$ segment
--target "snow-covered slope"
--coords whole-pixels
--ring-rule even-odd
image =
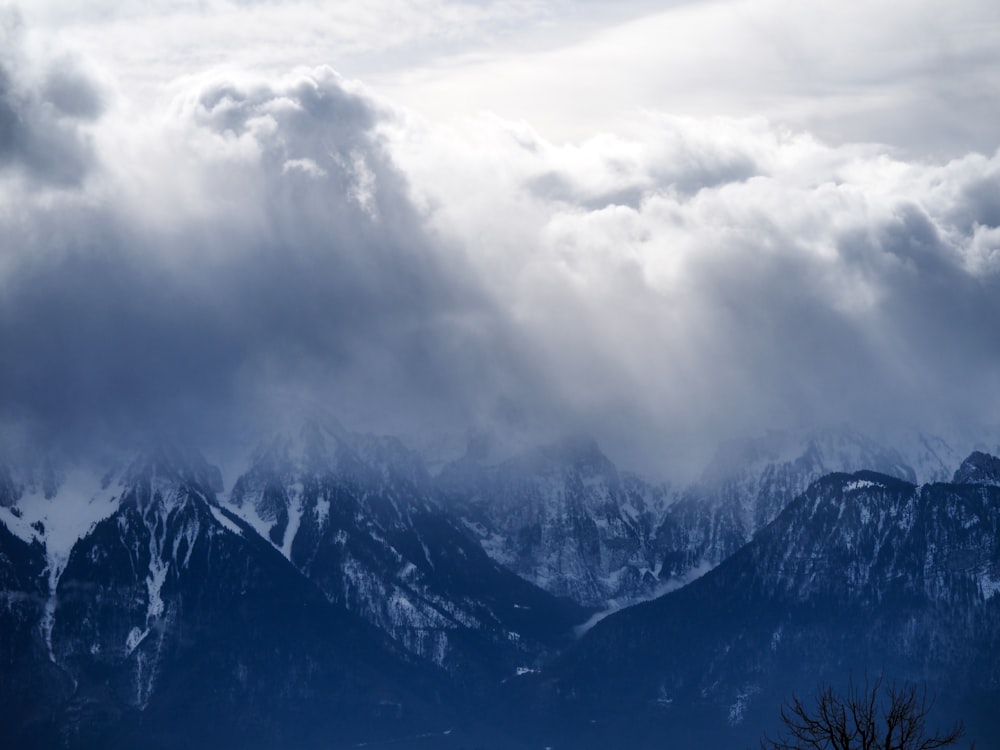
[[[271,438],[255,452],[250,466],[235,482],[226,504],[269,540],[334,602],[342,605],[377,626],[410,651],[468,680],[478,670],[498,680],[515,674],[518,667],[531,666],[563,640],[587,613],[567,601],[561,601],[524,581],[489,558],[461,524],[442,507],[421,460],[394,438],[350,433],[335,424],[309,422],[298,433]]]
[[[27,543],[0,526],[0,582],[6,597],[27,604],[10,624],[0,608],[0,694],[17,704],[18,691],[28,691],[34,714],[10,715],[1,707],[0,744],[6,747],[64,747],[82,750],[110,747],[271,747],[288,744],[298,747],[352,746],[365,741],[392,741],[430,730],[444,731],[452,722],[426,695],[443,695],[449,690],[441,671],[415,661],[361,619],[332,604],[263,538],[217,503],[218,472],[193,453],[162,446],[130,462],[113,484],[118,493],[109,515],[89,525],[71,547],[54,593],[50,591],[41,536]],[[48,632],[49,644],[43,647],[41,635]]]
[[[50,463],[0,469],[0,482],[4,499],[0,504],[0,519],[15,535],[28,544],[37,543],[45,551],[46,601],[42,632],[46,644],[51,649],[51,633],[58,584],[74,545],[98,523],[115,512],[124,486],[122,463],[111,462],[102,466],[90,464],[73,464],[57,468]]]

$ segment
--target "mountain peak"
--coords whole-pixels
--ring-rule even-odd
[[[1000,486],[1000,458],[991,455],[980,451],[973,451],[963,462],[955,474],[953,480],[954,484],[980,484]]]
[[[153,479],[170,484],[194,484],[214,492],[221,492],[223,488],[222,476],[220,470],[208,462],[196,449],[163,441],[143,451],[129,466],[126,475],[128,482]]]

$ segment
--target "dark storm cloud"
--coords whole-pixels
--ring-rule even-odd
[[[450,418],[448,408],[460,408],[475,386],[490,390],[474,340],[491,329],[484,303],[458,256],[448,257],[432,245],[375,128],[385,114],[330,71],[320,70],[275,83],[209,82],[178,102],[175,114],[182,140],[207,150],[155,165],[155,191],[175,179],[194,182],[206,193],[192,215],[175,215],[170,226],[151,230],[142,217],[143,206],[165,200],[158,192],[121,197],[122,203],[66,199],[56,207],[37,206],[27,222],[8,222],[3,228],[6,270],[0,278],[0,351],[0,406],[6,415],[28,421],[45,435],[144,430],[198,432],[238,414],[267,409],[290,394],[311,397],[335,411],[407,418],[409,405]]]
[[[7,14],[0,17],[0,171],[17,170],[33,180],[65,186],[78,184],[93,164],[93,151],[85,131],[80,127],[101,115],[103,104],[99,87],[76,68],[69,58],[52,61],[40,71],[30,70],[30,63],[23,57],[21,40],[22,30],[16,17]]]

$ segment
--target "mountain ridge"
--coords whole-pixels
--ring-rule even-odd
[[[806,693],[821,679],[837,682],[868,670],[927,684],[946,699],[943,709],[966,710],[999,695],[1000,667],[993,658],[1000,644],[1000,491],[996,487],[939,483],[920,486],[876,472],[830,474],[815,482],[747,545],[708,574],[678,591],[607,617],[558,658],[530,690],[546,709],[579,722],[581,716],[630,738],[635,748],[656,746],[657,732],[672,732],[693,742],[726,743],[753,742],[791,692]],[[580,735],[569,730],[561,739],[582,747],[601,747],[611,734]],[[995,720],[978,712],[969,722],[989,736],[1000,736]],[[636,721],[645,731],[628,729]]]
[[[835,460],[880,457],[896,476],[870,470],[824,473],[789,501],[784,496],[812,473],[832,467],[829,445],[778,453],[752,448],[748,463],[731,451],[714,487],[728,489],[704,504],[702,522],[736,540],[767,499],[781,509],[704,575],[666,595],[598,617],[574,631],[594,611],[551,595],[501,566],[483,540],[483,498],[498,498],[496,520],[547,522],[561,544],[592,541],[564,572],[592,582],[594,572],[651,560],[632,601],[668,581],[672,538],[644,500],[651,486],[619,470],[591,439],[577,437],[486,465],[473,451],[469,476],[432,476],[421,459],[396,438],[354,434],[339,425],[308,424],[297,433],[264,440],[226,493],[220,472],[195,451],[170,445],[154,446],[99,471],[38,460],[44,470],[5,471],[11,502],[0,509],[0,648],[4,730],[14,746],[129,747],[151,732],[154,747],[188,743],[203,724],[212,729],[194,743],[267,747],[288,742],[305,748],[392,740],[398,747],[525,746],[656,746],[664,735],[694,747],[742,741],[775,718],[780,701],[817,678],[841,679],[846,670],[878,667],[931,685],[949,696],[944,707],[973,712],[971,723],[1000,738],[1000,732],[977,707],[1000,695],[1000,673],[990,672],[990,654],[1000,652],[1000,461],[985,452],[970,453],[947,481],[919,484],[899,455],[855,441]],[[667,522],[693,498],[663,492],[656,506]],[[672,554],[705,564],[708,549],[681,540]],[[465,502],[451,494],[472,476],[483,496]],[[960,685],[952,673],[976,674]]]

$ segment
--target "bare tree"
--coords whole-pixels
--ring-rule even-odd
[[[863,687],[851,681],[844,696],[829,686],[821,686],[812,706],[808,706],[795,694],[781,710],[783,728],[775,738],[765,735],[761,742],[761,750],[935,750],[956,745],[966,732],[961,720],[946,731],[929,731],[925,723],[934,703],[928,699],[926,688],[920,689],[913,685],[885,684],[881,676],[871,682],[866,675]]]

